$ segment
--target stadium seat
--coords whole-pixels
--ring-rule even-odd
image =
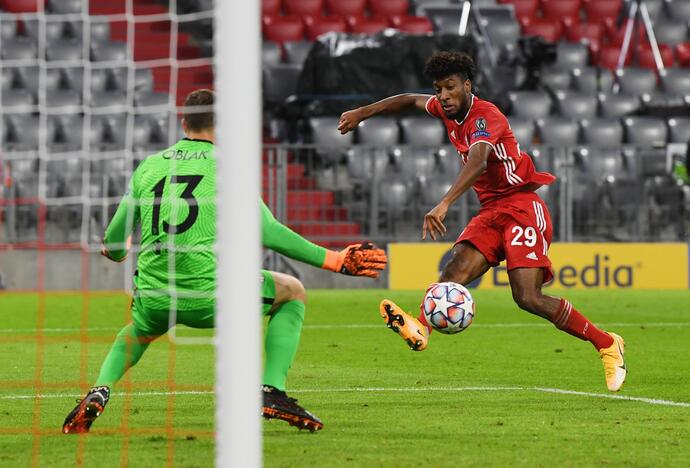
[[[612,22],[616,20],[623,5],[623,0],[583,0],[583,4],[585,13],[589,23],[599,22],[610,21]]]
[[[298,81],[301,71],[301,65],[291,64],[278,64],[276,65],[264,67],[265,73],[263,74],[264,96],[267,102],[280,104],[284,102],[286,98],[295,93]]]
[[[83,49],[81,41],[70,39],[64,39],[60,40],[54,40],[47,44],[45,49],[46,59],[49,61],[80,61],[82,57],[82,53]]]
[[[608,94],[606,93],[600,93],[598,97],[602,116],[608,118],[614,118],[621,117],[632,114],[639,109],[641,104],[639,98],[635,96]]]
[[[522,147],[526,147],[531,145],[534,139],[535,132],[534,123],[530,118],[511,117],[509,120],[509,124],[515,138]]]
[[[305,31],[304,23],[301,18],[294,16],[268,16],[263,18],[263,33],[264,39],[279,43],[287,41],[296,41],[304,39]]]
[[[551,100],[547,93],[536,91],[511,91],[508,95],[511,106],[511,115],[521,117],[525,117],[534,119],[547,117],[551,112]]]
[[[397,27],[399,30],[410,34],[424,34],[433,32],[434,28],[432,23],[428,17],[422,16],[404,16],[400,18],[400,23]]]
[[[615,71],[603,68],[599,70],[599,91],[608,93],[612,92],[615,82]]]
[[[680,43],[682,43],[688,40],[688,27],[687,20],[683,21],[671,16],[672,19],[668,20],[660,20],[655,23],[654,28],[655,36],[659,44],[665,44],[674,46]]]
[[[75,14],[82,13],[82,7],[83,3],[82,0],[50,0],[47,4],[47,8],[49,12],[53,13],[64,14]]]
[[[387,20],[381,17],[373,17],[369,18],[363,17],[352,17],[349,26],[350,32],[357,34],[375,34],[389,27],[389,24]]]
[[[537,119],[535,123],[540,142],[543,144],[560,146],[565,145],[569,146],[579,143],[579,128],[577,122],[568,118],[558,117],[551,117],[547,119]]]
[[[655,23],[658,18],[662,15],[664,7],[665,0],[643,0],[646,6],[653,23]]]
[[[571,86],[572,76],[571,70],[563,66],[554,66],[544,67],[541,71],[541,84],[551,91],[568,90]]]
[[[668,119],[669,137],[669,142],[676,143],[690,143],[690,117],[676,117]]]
[[[108,42],[91,44],[90,52],[92,61],[125,61],[127,56],[127,48],[125,42],[119,42],[112,41]]]
[[[403,174],[414,179],[419,183],[421,178],[428,177],[434,172],[435,164],[434,152],[428,148],[416,148],[403,148],[400,160],[400,164]]]
[[[33,93],[25,89],[10,89],[2,91],[2,104],[3,112],[31,112],[35,103],[35,99]]]
[[[10,13],[33,13],[38,12],[39,0],[0,0],[0,10]]]
[[[678,64],[683,67],[690,67],[690,43],[686,43],[678,44],[675,48],[675,52]]]
[[[410,200],[411,190],[408,182],[402,179],[395,177],[384,177],[379,184],[379,197],[381,213],[389,223],[394,222],[399,219],[407,208]]]
[[[91,105],[98,108],[117,107],[123,107],[127,105],[127,96],[124,91],[114,90],[109,90],[107,91],[93,92],[91,96]],[[167,103],[167,93],[165,93],[166,99],[166,105]]]
[[[651,47],[640,47],[638,51],[638,65],[643,68],[655,70],[657,69],[656,62]],[[673,66],[675,59],[672,48],[665,44],[659,44],[659,48],[663,63],[665,67],[669,67]]]
[[[433,25],[435,32],[445,34],[458,34],[461,17],[461,10],[455,6],[439,6],[434,3],[423,9],[423,13],[429,18]],[[514,38],[516,41],[519,36],[519,25],[514,21],[512,21],[513,28],[516,32]],[[484,26],[488,25],[488,21],[483,20]]]
[[[537,16],[537,12],[539,5],[539,0],[509,0],[499,2],[513,5],[516,18],[521,23],[529,21],[533,19]]]
[[[281,0],[262,0],[261,3],[262,10],[261,11],[263,16],[270,15],[276,15],[280,14],[281,6]]]
[[[307,38],[312,41],[317,39],[321,35],[330,32],[347,32],[347,24],[344,18],[340,17],[331,16],[329,17],[318,17],[313,19],[307,26]]]
[[[656,75],[652,70],[646,69],[629,67],[616,71],[616,80],[620,88],[620,93],[625,94],[632,95],[651,94],[655,92],[657,87],[657,79]]]
[[[575,23],[567,26],[565,30],[565,35],[568,40],[572,42],[585,43],[593,52],[598,51],[603,40],[605,30],[603,24],[590,22],[588,23]]]
[[[3,146],[8,150],[31,151],[37,150],[39,145],[39,119],[37,115],[17,114],[15,115],[7,115],[8,123],[8,135],[6,135],[6,140]],[[54,135],[46,135],[47,142],[54,140]]]
[[[282,44],[285,51],[286,63],[302,65],[309,54],[313,45],[313,43],[309,41],[287,41]]]
[[[613,147],[622,144],[623,140],[623,128],[619,119],[594,118],[589,119],[584,119],[580,121],[582,140],[583,144],[602,147]]]
[[[636,116],[634,117],[627,117],[623,119],[623,123],[625,131],[625,139],[627,143],[648,146],[663,144],[667,142],[668,130],[666,124],[663,119],[655,117],[643,116]]]
[[[304,17],[312,17],[321,16],[324,4],[324,0],[283,0],[283,4],[286,14]]]
[[[589,52],[586,46],[582,44],[560,41],[557,45],[557,55],[556,64],[563,67],[583,67],[588,65],[589,59]]]
[[[400,137],[400,131],[396,120],[391,117],[374,117],[363,121],[358,125],[357,135],[358,143],[367,145],[382,146],[390,146],[398,144]]]
[[[0,22],[0,36],[3,41],[7,39],[11,39],[17,36],[17,22],[7,19]]]
[[[16,85],[18,85],[20,79],[18,70],[14,68],[3,68],[2,73],[0,77],[2,90],[10,89],[16,87],[20,87]]]
[[[330,14],[347,17],[352,16],[360,17],[363,16],[366,8],[366,0],[326,0],[327,8]]]
[[[415,146],[438,146],[446,143],[446,131],[444,126],[436,119],[425,116],[408,116],[400,119],[400,126],[402,130],[402,142]]]
[[[685,0],[667,0],[666,5],[668,12],[669,17],[677,20],[686,22],[690,21],[690,3]]]
[[[323,147],[316,151],[323,156],[327,157],[330,162],[334,163],[338,163],[345,154],[346,149],[354,144],[354,132],[350,132],[342,136],[337,128],[339,120],[339,117],[312,117],[308,119],[308,126],[311,136],[310,140],[316,145],[320,145]]]
[[[409,0],[369,0],[369,6],[372,16],[381,16],[389,18],[399,16],[404,16],[408,14],[409,6]]]
[[[351,179],[358,182],[369,181],[375,174],[382,175],[386,172],[386,168],[388,167],[390,158],[387,152],[377,149],[358,147],[347,149],[342,147],[339,151],[333,148],[329,150],[331,158],[335,157],[333,162],[338,162],[343,155],[346,156],[346,161],[348,174]],[[320,154],[324,154],[323,150],[319,150]]]
[[[542,2],[541,7],[544,18],[557,22],[561,22],[565,25],[580,23],[580,0],[549,0]]]
[[[33,39],[25,37],[17,37],[3,40],[2,47],[0,47],[0,58],[4,60],[18,60],[35,59],[37,55],[37,48],[36,41]]]
[[[453,179],[448,175],[441,175],[433,177],[429,177],[421,180],[420,191],[421,199],[423,206],[429,208],[435,206],[444,196],[453,184]]]
[[[47,107],[54,111],[58,108],[61,113],[77,113],[81,111],[82,93],[74,90],[56,90],[46,95],[46,103]]]
[[[597,69],[593,67],[582,67],[572,69],[572,85],[575,90],[585,93],[596,93],[599,89],[599,74]]]
[[[603,46],[600,50],[597,57],[597,64],[601,67],[611,70],[616,70],[620,52],[620,46]],[[629,66],[631,62],[632,58],[632,51],[630,48],[626,56],[624,65]]]
[[[562,23],[553,21],[549,19],[544,19],[536,18],[523,25],[522,31],[524,36],[539,36],[545,39],[546,41],[554,43],[559,41],[563,35],[563,28]]]
[[[661,83],[661,89],[666,93],[679,96],[686,96],[690,95],[690,70],[679,68],[666,68],[659,76]]]
[[[492,43],[496,47],[500,47],[506,44],[515,44],[520,36],[520,27],[518,23],[512,20],[499,20],[497,19],[492,21],[484,20],[487,33]],[[451,24],[455,27],[443,32],[452,32],[457,34],[459,25],[458,20]]]
[[[591,93],[573,92],[568,92],[560,91],[555,94],[559,115],[572,119],[594,118],[597,114],[598,106],[598,102],[595,94]]]
[[[282,62],[282,52],[280,47],[277,43],[269,41],[262,41],[262,52],[261,50],[262,64],[265,65],[274,65]]]

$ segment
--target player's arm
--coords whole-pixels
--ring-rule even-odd
[[[478,142],[470,148],[467,160],[454,183],[438,204],[424,216],[423,233],[422,239],[426,239],[427,233],[435,240],[437,235],[443,236],[446,232],[446,228],[443,221],[447,213],[448,208],[471,187],[478,177],[483,173],[487,166],[488,157],[493,148],[489,143],[482,142]]]
[[[427,102],[432,96],[428,95],[406,93],[389,97],[374,103],[345,112],[340,117],[338,128],[342,135],[350,131],[354,130],[360,122],[378,114],[393,113],[404,111],[416,110],[425,111]]]
[[[136,171],[129,184],[128,190],[123,197],[114,215],[105,231],[101,253],[104,256],[114,261],[119,262],[124,261],[131,246],[131,237],[134,230],[138,224],[140,219],[140,210],[134,189]]]
[[[371,244],[354,244],[338,252],[330,250],[312,243],[276,220],[268,208],[263,202],[261,202],[262,240],[263,246],[288,257],[317,267],[348,275],[377,277],[380,270],[384,269],[388,259],[384,251],[375,247]]]

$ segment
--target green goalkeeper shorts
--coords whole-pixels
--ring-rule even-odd
[[[140,331],[151,336],[159,336],[165,334],[169,329],[177,324],[182,324],[194,328],[214,328],[215,309],[211,308],[192,310],[176,311],[173,318],[170,310],[153,310],[145,307],[141,298],[136,293],[137,279],[135,275],[134,280],[135,293],[131,305],[133,322]],[[272,273],[266,270],[261,270],[260,280],[261,284],[262,310],[264,315],[268,314],[273,306],[275,299],[275,284]]]

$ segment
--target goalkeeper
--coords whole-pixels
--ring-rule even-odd
[[[111,260],[122,261],[126,257],[132,233],[138,224],[142,226],[141,247],[133,280],[132,322],[120,331],[102,365],[94,386],[68,415],[63,425],[63,433],[87,433],[93,422],[103,411],[109,399],[111,387],[119,381],[128,369],[137,363],[151,343],[178,323],[197,328],[214,328],[216,273],[215,242],[216,198],[216,170],[214,150],[214,93],[209,90],[196,90],[185,99],[182,124],[186,137],[170,148],[145,159],[134,172],[127,191],[105,232],[102,254]],[[316,431],[323,427],[322,422],[285,393],[287,374],[297,352],[305,311],[305,290],[300,281],[290,275],[262,270],[261,277],[264,315],[269,317],[266,333],[262,415],[267,418],[278,418],[298,427]],[[277,221],[262,202],[262,241],[264,246],[296,260],[329,270],[349,275],[376,277],[387,263],[385,252],[368,244],[354,244],[339,252],[332,251],[311,243]]]

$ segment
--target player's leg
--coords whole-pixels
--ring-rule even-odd
[[[262,297],[264,305],[264,314],[270,316],[265,338],[265,360],[263,382],[263,402],[262,415],[267,418],[276,418],[284,420],[300,428],[306,428],[313,431],[321,429],[324,425],[317,417],[297,404],[297,400],[289,397],[285,392],[287,375],[294,359],[299,345],[306,306],[306,291],[301,282],[295,277],[281,273],[262,270]]]
[[[616,392],[622,385],[626,375],[625,365],[623,360],[624,342],[618,335],[608,333],[600,329],[578,311],[565,299],[550,296],[542,293],[542,286],[553,278],[553,274],[548,256],[548,247],[551,241],[552,225],[548,209],[543,201],[535,195],[505,207],[504,248],[512,294],[517,305],[522,309],[551,321],[556,327],[571,335],[590,342],[599,351],[604,364],[608,389]]]
[[[463,238],[469,229],[466,229],[459,241],[453,248],[451,260],[446,264],[439,278],[439,282],[453,282],[466,285],[483,275],[491,266],[485,255],[468,239]],[[427,347],[432,328],[427,322],[421,309],[416,319],[390,300],[384,299],[380,305],[380,314],[386,322],[387,326],[400,335],[406,342],[410,348],[416,351],[422,351]]]

